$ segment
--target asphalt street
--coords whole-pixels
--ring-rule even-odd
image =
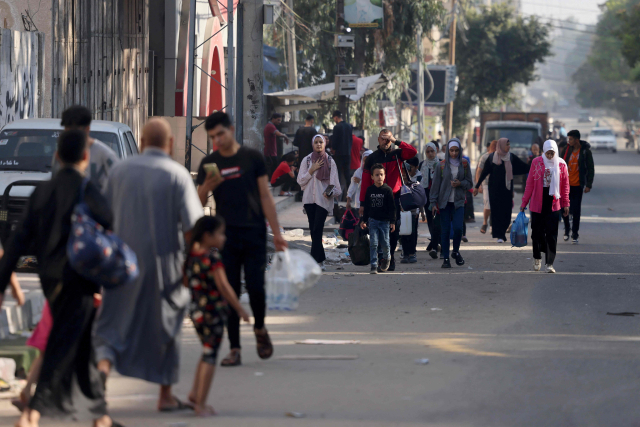
[[[587,426],[636,426],[640,417],[638,394],[640,375],[640,317],[608,316],[608,312],[638,312],[640,228],[640,154],[622,150],[617,153],[595,153],[596,175],[593,191],[584,197],[580,244],[559,243],[555,275],[532,271],[531,248],[516,249],[479,234],[479,224],[469,224],[469,241],[461,250],[467,265],[442,271],[440,260],[432,260],[424,250],[426,238],[420,237],[418,264],[399,264],[396,273],[368,275],[368,267],[329,267],[319,284],[302,296],[299,311],[286,313],[270,312],[267,322],[276,349],[272,360],[259,361],[249,325],[243,327],[243,367],[219,368],[209,401],[221,414],[215,419],[197,419],[190,413],[161,414],[156,411],[157,386],[115,375],[107,382],[109,403],[114,418],[127,426]],[[186,398],[200,351],[199,342],[189,323],[185,322],[180,383],[175,388],[176,395]],[[18,413],[6,402],[0,402],[0,425],[11,425]],[[306,339],[359,341],[352,345],[301,345],[293,342]],[[295,360],[305,356],[346,357],[341,360]],[[43,420],[42,425],[69,425]],[[297,413],[304,418],[288,418],[287,413]],[[229,345],[225,342],[220,354],[226,354]],[[428,357],[428,365],[415,362]],[[420,234],[427,233],[426,225],[421,225]]]

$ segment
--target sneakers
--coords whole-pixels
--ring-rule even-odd
[[[576,245],[576,244],[580,243],[579,242],[578,238],[573,238],[572,240],[572,244]]]
[[[378,267],[375,265],[371,265],[370,274],[378,274]]]
[[[395,271],[396,265],[395,260],[396,259],[392,257],[390,263],[388,265],[388,269],[385,271]]]
[[[447,258],[445,258],[443,263],[441,267],[442,268],[452,268],[451,265],[450,260]]]
[[[385,259],[382,259],[380,262],[380,270],[383,272],[388,271],[390,268],[390,264],[389,260]]]
[[[429,255],[430,255],[432,259],[436,259],[438,258],[438,254],[436,250],[434,249],[433,249],[429,251]]]
[[[554,265],[546,265],[546,272],[549,273],[556,273],[556,271],[553,266]]]
[[[461,266],[465,264],[465,262],[459,252],[454,252],[451,254],[451,258],[454,258],[456,262],[456,265]]]
[[[533,266],[533,270],[536,271],[540,271],[541,267],[541,260],[535,259],[534,258]]]
[[[410,262],[409,259],[411,257],[407,256],[406,257],[402,257],[401,262],[403,264],[408,264]]]
[[[503,243],[506,242],[502,239],[497,239],[497,243]]]
[[[462,236],[461,240],[463,241],[461,242],[468,243],[468,238],[466,236]]]
[[[408,261],[410,263],[417,263],[417,257],[414,253],[414,255],[409,256]]]
[[[570,238],[571,237],[567,234],[565,234],[563,238],[566,243]]]

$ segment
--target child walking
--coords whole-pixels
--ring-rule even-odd
[[[194,404],[194,409],[197,415],[204,417],[212,416],[216,414],[215,410],[206,404],[208,393],[214,377],[218,351],[222,338],[227,316],[227,301],[243,320],[248,322],[249,318],[228,281],[219,253],[223,248],[226,240],[224,220],[220,217],[204,216],[197,221],[193,229],[192,242],[185,266],[185,284],[191,289],[192,297],[190,316],[203,346],[203,353],[196,370],[193,386],[188,400]]]
[[[369,227],[370,243],[371,274],[375,274],[387,271],[390,264],[390,231],[395,232],[396,214],[396,208],[392,188],[384,183],[386,171],[383,165],[377,163],[371,167],[371,172],[374,185],[369,186],[366,191],[364,203],[364,211],[361,223],[361,228]],[[382,252],[382,258],[378,267],[378,246],[381,246]]]

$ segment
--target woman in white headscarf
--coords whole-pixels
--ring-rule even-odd
[[[529,202],[532,222],[533,266],[534,271],[540,271],[542,254],[545,253],[546,272],[555,273],[553,265],[556,255],[559,217],[561,209],[564,216],[568,216],[570,203],[569,198],[570,187],[567,166],[564,160],[559,157],[557,143],[551,139],[544,143],[542,156],[535,158],[532,162],[520,210],[524,211]]]
[[[360,166],[354,173],[352,177],[350,185],[347,192],[347,210],[352,208],[358,209],[360,205],[359,197],[360,193],[362,177],[365,160],[373,151],[369,150],[365,150],[361,157],[361,162]]]
[[[484,167],[475,187],[474,196],[478,195],[478,189],[482,185],[483,181],[489,177],[489,194],[491,213],[492,235],[499,243],[503,243],[507,240],[506,232],[511,222],[511,218],[513,206],[513,179],[514,175],[523,175],[528,173],[530,166],[517,156],[510,152],[510,141],[506,138],[499,138],[495,152],[489,155],[485,162]]]
[[[304,209],[307,214],[312,242],[311,249],[311,254],[324,271],[324,262],[326,258],[322,241],[322,235],[327,215],[333,209],[334,199],[339,199],[342,193],[339,181],[337,169],[335,162],[326,152],[326,141],[323,135],[317,135],[312,139],[313,152],[300,161],[300,167],[297,181],[303,191],[303,199]],[[334,186],[328,191],[329,186]]]
[[[438,166],[439,166],[439,160],[437,156],[439,150],[438,143],[432,141],[427,144],[425,148],[425,160],[423,161],[420,169],[423,177],[420,184],[425,188],[426,195],[428,200],[433,183],[433,179]],[[427,219],[429,231],[431,236],[431,240],[426,250],[433,259],[438,259],[438,252],[441,242],[441,229],[440,218],[438,214],[434,215],[431,210],[427,207],[425,214]]]

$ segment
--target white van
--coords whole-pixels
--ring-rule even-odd
[[[26,206],[28,199],[38,182],[49,180],[51,176],[51,167],[58,137],[63,128],[60,124],[60,119],[24,119],[15,121],[0,129],[0,240],[4,241],[20,219]],[[91,136],[101,141],[112,148],[119,158],[126,158],[138,154],[138,148],[130,128],[122,123],[95,120],[91,122]]]

